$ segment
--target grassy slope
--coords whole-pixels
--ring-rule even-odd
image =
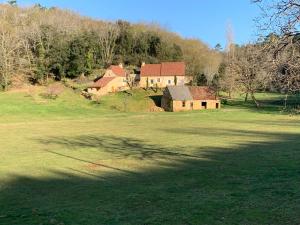
[[[137,112],[125,113],[110,109],[123,104],[122,94],[104,98],[100,105],[92,104],[68,91],[62,97],[54,101],[43,102],[39,97],[26,97],[21,93],[0,94],[0,220],[0,224],[96,224],[238,224],[295,224],[299,222],[300,200],[299,140],[300,124],[298,117],[290,117],[271,110],[267,107],[259,112],[247,104],[240,106],[228,106],[219,111],[210,111],[179,113],[157,113]],[[133,111],[139,110],[148,111],[148,103],[145,108],[139,99],[145,99],[144,93],[139,92],[128,100],[128,110]],[[259,98],[270,98],[263,95]]]

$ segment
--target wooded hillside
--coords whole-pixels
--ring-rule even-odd
[[[0,4],[0,84],[5,91],[11,84],[14,76],[22,76],[32,83],[38,83],[43,84],[50,76],[59,81],[63,78],[76,78],[82,74],[89,75],[95,69],[105,68],[111,64],[124,63],[125,65],[140,66],[141,62],[154,63],[165,61],[177,61],[182,60],[187,63],[187,74],[195,76],[203,74],[211,78],[218,70],[219,64],[222,58],[219,52],[211,49],[198,39],[185,39],[154,24],[134,24],[124,21],[109,22],[96,20],[78,15],[73,12],[56,8],[47,8],[37,5],[27,8],[21,8],[13,4]]]

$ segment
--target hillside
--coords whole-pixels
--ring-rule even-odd
[[[158,107],[160,103],[161,91],[156,92],[151,90],[146,91],[141,89],[123,92],[113,93],[102,97],[97,101],[88,100],[82,96],[76,91],[70,88],[64,87],[62,93],[55,99],[51,99],[45,98],[44,94],[47,92],[47,88],[42,86],[37,86],[26,89],[22,89],[0,93],[0,121],[9,121],[22,120],[27,121],[45,119],[56,119],[63,118],[67,119],[78,118],[92,118],[103,115],[108,116],[116,116],[125,113],[136,113],[159,112],[163,110]],[[279,94],[261,93],[256,96],[264,105],[257,112],[279,113],[282,108],[284,96]],[[250,101],[245,104],[243,95],[236,95],[234,99],[226,101],[222,106],[223,110],[242,110],[256,111],[254,104]],[[295,98],[290,100],[290,104],[298,104],[299,98],[295,96]],[[187,114],[192,113],[200,114],[205,112],[187,112]]]
[[[58,80],[66,78],[74,79],[82,75],[88,76],[93,75],[95,70],[103,69],[112,64],[124,63],[128,67],[132,69],[140,66],[142,62],[155,63],[166,61],[185,61],[187,65],[187,74],[195,76],[206,73],[207,76],[211,76],[218,71],[218,67],[222,57],[220,53],[211,49],[205,44],[199,40],[193,39],[186,39],[177,34],[166,30],[156,25],[146,24],[133,24],[121,20],[114,22],[96,20],[81,16],[73,12],[56,8],[46,8],[39,5],[23,8],[0,3],[0,29],[4,31],[0,38],[0,47],[8,51],[0,51],[0,76],[0,87],[5,90],[11,87],[16,76],[23,77],[25,81],[35,84],[44,84],[51,78]],[[4,63],[9,64],[9,67],[4,67]]]
[[[160,92],[137,90],[112,94],[103,97],[98,101],[90,101],[71,89],[64,87],[64,89],[57,99],[50,99],[43,97],[46,91],[46,87],[32,87],[29,89],[23,89],[16,91],[11,91],[4,93],[0,93],[0,121],[3,120],[9,121],[10,119],[37,120],[47,117],[47,119],[60,118],[71,118],[94,117],[101,115],[106,115],[125,112],[146,112],[161,111],[161,109],[156,106],[157,98],[162,94]]]

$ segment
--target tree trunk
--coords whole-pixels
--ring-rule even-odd
[[[248,100],[248,95],[249,93],[247,91],[244,102],[247,102]]]
[[[3,85],[2,83],[3,89],[5,92],[8,91],[8,80],[7,75],[3,75]]]
[[[285,94],[284,105],[284,109],[288,108],[287,107],[288,95],[289,94]]]
[[[260,104],[255,97],[253,92],[251,92],[251,97],[255,104],[258,109],[260,106]]]

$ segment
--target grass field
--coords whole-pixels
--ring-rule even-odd
[[[136,225],[245,224],[300,224],[300,117],[282,114],[277,106],[266,106],[258,111],[250,104],[243,104],[238,101],[232,102],[219,111],[209,111],[178,113],[156,112],[147,112],[152,100],[148,98],[140,91],[127,99],[126,113],[122,108],[124,101],[122,94],[107,97],[98,104],[93,104],[69,91],[56,100],[45,100],[36,95],[28,96],[24,93],[0,93],[0,224],[11,225],[44,225],[48,224],[63,225],[94,225],[107,224]],[[261,94],[258,98],[275,101],[281,96]],[[160,94],[150,92],[146,95]]]

